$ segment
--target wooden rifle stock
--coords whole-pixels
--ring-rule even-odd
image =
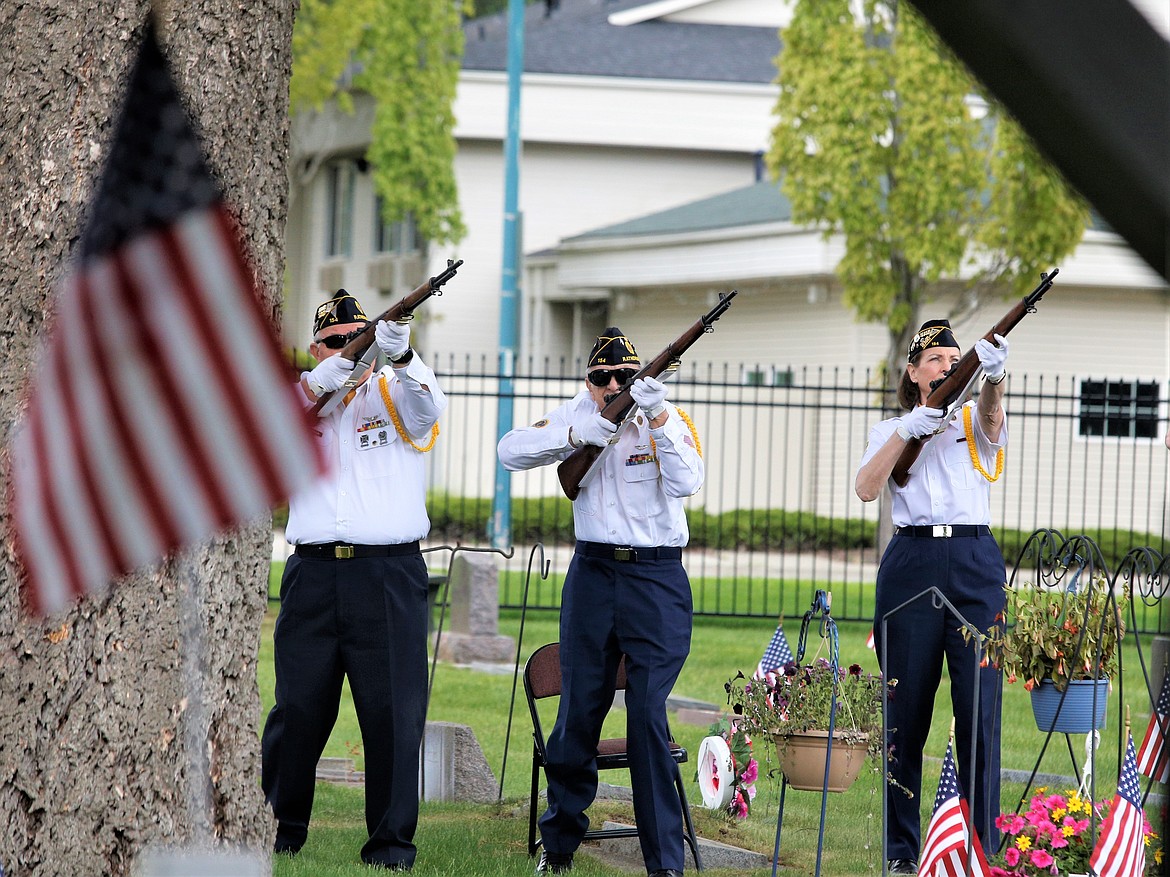
[[[933,383],[931,392],[924,404],[928,407],[947,410],[960,401],[977,375],[981,363],[973,344],[954,366],[939,380]],[[1053,268],[1051,272],[1041,274],[1041,282],[1035,289],[1019,302],[982,337],[994,343],[994,335],[1006,336],[1027,314],[1035,312],[1037,303],[1052,285],[1059,268]],[[930,437],[910,437],[890,475],[899,487],[905,486],[909,477],[909,472]]]
[[[653,359],[639,370],[601,410],[601,415],[614,424],[621,426],[635,404],[629,392],[630,387],[637,379],[649,377],[656,378],[669,369],[677,368],[681,357],[704,333],[713,332],[712,324],[730,307],[732,298],[738,293],[736,289],[720,296],[720,300],[710,311],[701,317]],[[557,472],[563,491],[570,500],[575,500],[580,492],[582,482],[607,447],[586,444],[579,448],[559,464]]]
[[[455,275],[464,260],[448,260],[446,269],[438,275],[430,278],[390,307],[361,330],[336,355],[355,362],[355,371],[360,366],[356,365],[374,342],[376,325],[379,321],[398,322],[412,315],[414,310],[432,295],[442,295],[441,287]],[[312,409],[314,413],[320,415],[324,407],[337,391],[330,391],[318,397]]]

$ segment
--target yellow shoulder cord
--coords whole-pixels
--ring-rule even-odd
[[[438,423],[433,424],[429,443],[425,447],[421,447],[410,438],[403,427],[400,417],[392,400],[388,387],[386,375],[379,376],[379,389],[384,403],[398,435],[413,448],[421,453],[426,453],[433,449],[440,431]]]
[[[971,460],[975,470],[990,482],[994,482],[998,480],[1004,470],[1004,449],[1000,448],[997,453],[996,460],[996,470],[994,476],[990,475],[982,466],[975,441],[971,412],[972,406],[963,405],[963,416],[964,428]]]
[[[681,408],[675,406],[676,411],[687,426],[694,440],[697,453],[702,459],[702,449],[700,440],[697,433],[697,430],[690,416]],[[650,435],[651,447],[652,453],[656,454],[656,443],[652,435]]]

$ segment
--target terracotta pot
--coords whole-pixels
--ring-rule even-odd
[[[1044,679],[1031,692],[1032,709],[1039,729],[1045,732],[1052,730],[1064,733],[1087,733],[1105,728],[1106,706],[1109,679],[1070,681],[1067,696],[1057,718],[1056,711],[1062,696],[1050,679]],[[1096,710],[1094,714],[1094,689],[1096,689]]]
[[[776,734],[775,739],[780,765],[790,786],[799,790],[820,791],[824,788],[826,752],[828,747],[828,733],[824,731],[809,731],[800,733]],[[868,746],[866,738],[856,742],[846,742],[840,732],[836,732],[834,736],[827,791],[836,792],[845,792],[858,777],[866,759]]]

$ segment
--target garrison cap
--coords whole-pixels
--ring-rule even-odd
[[[596,366],[616,366],[640,362],[638,355],[633,345],[618,327],[607,327],[598,337],[590,353],[586,368],[592,368]]]
[[[322,304],[317,308],[315,316],[313,334],[317,335],[322,329],[338,324],[345,324],[357,322],[370,322],[358,301],[344,289],[338,289],[332,298]]]
[[[910,342],[908,353],[908,361],[912,361],[925,349],[935,347],[960,347],[953,333],[948,320],[944,319],[935,319],[924,322]]]

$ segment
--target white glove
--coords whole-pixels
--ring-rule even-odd
[[[634,381],[630,388],[630,395],[649,420],[653,420],[667,410],[664,401],[667,395],[667,388],[664,384],[652,377],[646,377]]]
[[[375,328],[375,339],[380,348],[392,361],[404,355],[409,348],[410,336],[410,325],[379,320]]]
[[[944,413],[943,409],[919,406],[901,417],[899,428],[899,433],[903,430],[911,437],[921,438],[940,431],[944,425],[943,417]]]
[[[998,383],[1005,374],[1005,365],[1008,352],[1008,343],[1002,335],[995,334],[994,337],[996,345],[982,338],[975,343],[975,350],[982,366],[986,377],[993,383]]]
[[[317,396],[340,389],[343,384],[350,376],[355,366],[354,362],[337,355],[332,355],[323,360],[305,376],[310,390]]]
[[[569,440],[571,445],[576,448],[589,444],[603,447],[607,445],[617,430],[616,425],[605,418],[598,411],[590,415],[578,419],[571,424],[569,432]]]

